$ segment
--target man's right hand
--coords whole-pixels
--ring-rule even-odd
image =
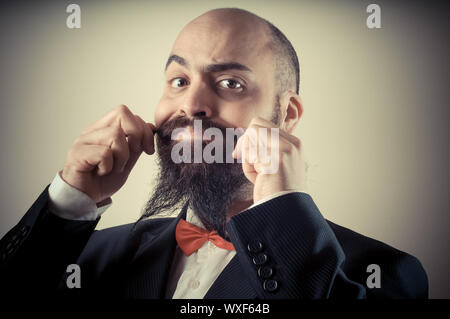
[[[98,121],[84,129],[81,135],[75,141],[68,153],[61,176],[65,182],[88,195],[97,204],[111,196],[123,186],[136,162],[143,151],[150,155],[154,153],[154,136],[155,126],[142,120],[139,116],[135,115],[124,105],[120,105],[108,113]]]

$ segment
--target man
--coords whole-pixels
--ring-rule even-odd
[[[266,20],[240,9],[216,9],[208,12],[190,22],[181,32],[175,42],[166,65],[166,85],[155,115],[155,124],[148,123],[121,105],[84,130],[70,149],[64,166],[22,219],[1,241],[1,288],[4,293],[21,295],[32,292],[69,294],[97,297],[148,298],[426,298],[428,293],[427,277],[419,261],[412,256],[325,220],[306,190],[306,168],[301,140],[291,134],[302,115],[303,108],[299,95],[299,67],[296,53],[284,35]],[[121,188],[142,152],[154,154],[154,136],[156,140],[160,169],[157,185],[138,223],[93,231],[101,215],[111,204],[111,196]],[[185,146],[179,156],[188,155],[194,145],[200,143],[202,152],[217,141],[206,133],[207,129],[215,129],[225,134],[228,128],[244,128],[246,133],[238,138],[226,136],[226,145],[232,145],[234,162],[176,162],[173,150],[180,143]],[[258,158],[249,158],[255,142],[250,135],[251,129],[266,129],[271,137],[278,133],[276,141],[264,145],[276,156],[277,170],[267,174],[267,163]],[[80,289],[72,288],[66,267],[74,264],[79,265],[81,280]],[[178,211],[177,218],[148,218],[166,211]],[[184,134],[173,134],[178,129],[184,129]],[[200,122],[200,135],[196,126]]]

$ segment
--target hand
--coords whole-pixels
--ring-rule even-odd
[[[281,191],[292,190],[306,191],[306,165],[303,154],[300,139],[280,129],[272,123],[259,117],[255,117],[250,123],[246,131],[239,139],[233,153],[233,158],[242,158],[242,165],[243,171],[248,180],[254,184],[253,195],[254,203],[268,196],[277,193]],[[265,143],[258,132],[261,128],[266,129],[267,135]],[[278,129],[278,139],[275,133],[272,128]],[[261,152],[262,147],[266,147],[266,153]],[[264,154],[268,154],[267,158],[262,158]],[[275,143],[271,143],[273,135]],[[268,156],[271,161],[266,161]]]
[[[111,196],[123,186],[136,162],[143,151],[150,155],[154,153],[154,134],[155,128],[153,124],[144,122],[139,116],[135,115],[124,105],[120,105],[109,112],[99,120],[85,129],[75,141],[68,153],[61,176],[67,183],[88,195],[97,203],[101,202]]]

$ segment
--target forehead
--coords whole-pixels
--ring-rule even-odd
[[[201,21],[191,23],[184,28],[176,40],[172,49],[172,53],[182,57],[194,68],[201,68],[208,64],[234,62],[244,65],[253,71],[257,72],[263,69],[267,70],[273,58],[268,44],[269,38],[261,25],[250,25],[244,22],[223,21],[219,22],[211,21]]]

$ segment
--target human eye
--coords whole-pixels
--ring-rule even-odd
[[[189,84],[189,81],[187,79],[180,77],[176,77],[178,78],[174,78],[170,80],[169,81],[169,85],[174,88],[180,88]]]
[[[240,82],[236,80],[232,79],[223,79],[217,83],[220,88],[228,89],[232,90],[241,91],[244,89],[244,85]]]

